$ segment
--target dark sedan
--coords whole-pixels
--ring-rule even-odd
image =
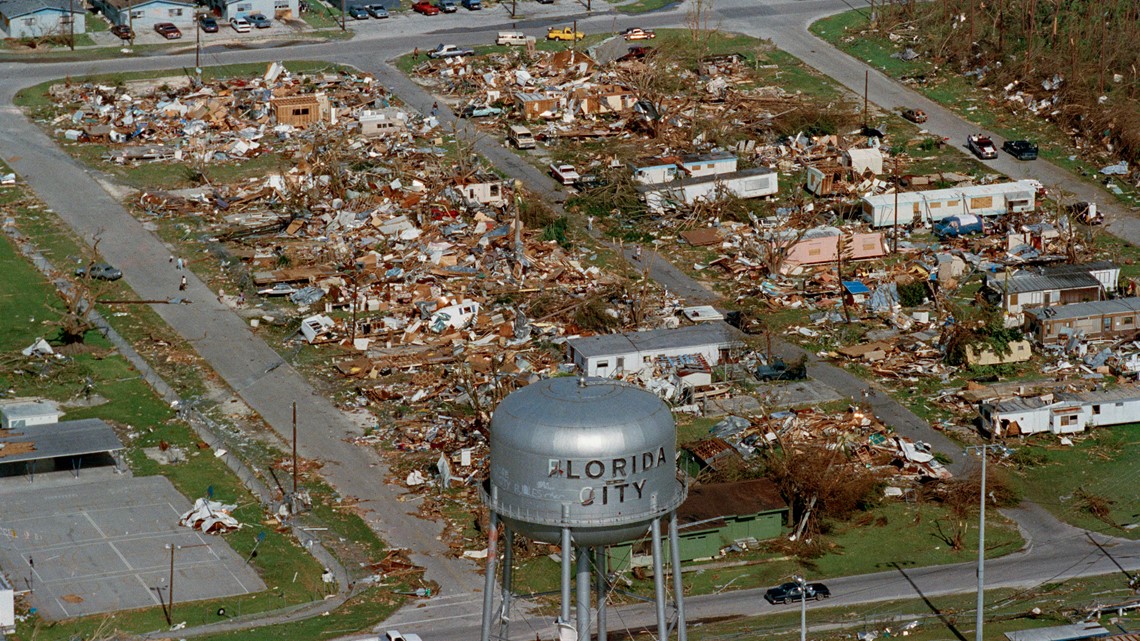
[[[219,24],[214,16],[206,15],[201,15],[198,20],[201,31],[208,33],[217,33],[219,30]]]
[[[806,594],[806,600],[817,600],[830,598],[831,594],[829,589],[822,583],[807,583],[802,590],[798,582],[789,582],[767,590],[764,598],[770,603],[774,604],[779,603],[786,604],[790,602],[804,600]]]
[[[355,20],[367,20],[370,16],[369,12],[362,6],[357,5],[355,6],[350,6],[347,11],[348,15]]]
[[[126,41],[134,39],[134,33],[130,26],[126,25],[115,25],[111,27],[110,32],[122,40]]]
[[[154,30],[168,40],[179,39],[182,37],[182,33],[174,23],[165,22],[163,23],[156,23],[154,26]]]
[[[1038,145],[1026,140],[1006,140],[1002,146],[1003,150],[1018,159],[1024,161],[1037,159],[1038,155]]]
[[[101,280],[113,281],[122,278],[122,271],[116,268],[107,263],[95,263],[88,268],[82,267],[75,271],[75,275],[82,278],[89,278]]]

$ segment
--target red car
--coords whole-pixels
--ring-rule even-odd
[[[413,11],[428,16],[436,15],[440,13],[440,9],[426,0],[421,0],[412,5]]]
[[[167,22],[163,23],[158,23],[154,25],[154,30],[168,40],[180,39],[182,34],[178,27],[172,23]]]

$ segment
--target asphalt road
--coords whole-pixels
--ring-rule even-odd
[[[428,577],[444,586],[439,597],[405,609],[393,620],[431,632],[429,639],[470,639],[476,627],[481,582],[472,563],[448,558],[438,536],[440,525],[413,518],[414,502],[401,502],[402,490],[386,483],[387,469],[371,451],[344,442],[345,437],[362,432],[356,421],[313,391],[312,387],[194,277],[190,279],[191,306],[156,306],[156,311],[178,332],[187,338],[229,385],[285,440],[290,424],[290,401],[299,400],[300,450],[303,456],[326,461],[325,476],[343,494],[361,498],[370,525],[391,545],[414,550],[413,560],[426,568]],[[114,71],[167,69],[193,65],[193,53],[179,55],[30,64],[0,62],[0,155],[89,243],[98,235],[103,256],[123,269],[126,281],[144,298],[166,298],[175,291],[178,276],[166,261],[172,250],[144,228],[102,188],[98,174],[78,165],[10,104],[16,90],[48,79]],[[487,11],[464,16],[463,27],[411,17],[392,18],[389,28],[362,33],[351,44],[338,42],[251,50],[206,52],[204,63],[263,62],[284,59],[321,59],[352,64],[373,71],[422,109],[428,95],[396,75],[381,62],[416,47],[429,48],[435,40],[467,44],[489,43],[496,30],[510,28],[538,29],[577,18],[584,31],[617,30],[627,26],[658,27],[683,25],[685,11],[676,10],[639,18],[617,17],[609,11],[588,14],[571,4],[567,14],[514,22],[500,12]],[[804,28],[818,17],[848,8],[842,0],[764,2],[721,0],[715,26],[769,39],[861,94],[864,65],[843,55],[807,34]],[[987,565],[988,586],[1027,585],[1054,577],[1117,571],[1078,533],[1067,532],[1052,519],[1017,514],[1021,525],[1029,529],[1039,520],[1031,550]],[[887,572],[833,582],[834,604],[867,602],[922,592],[926,597],[973,589],[972,565]],[[1015,177],[1030,176],[1101,205],[1110,217],[1110,230],[1133,242],[1140,242],[1140,222],[1126,216],[1097,189],[1044,162],[1022,163],[1003,157],[990,165]],[[912,105],[928,111],[927,130],[958,142],[978,129],[873,71],[869,98],[886,109]],[[767,611],[754,590],[691,599],[691,618]],[[479,140],[476,149],[548,197],[559,198],[542,173],[491,141]],[[1120,543],[1112,553],[1131,570],[1137,567],[1137,543]],[[626,624],[651,623],[652,613],[635,607],[620,610]],[[670,289],[695,301],[700,294],[678,280]],[[519,639],[534,635],[518,622],[513,628]],[[823,379],[850,392],[850,381]]]

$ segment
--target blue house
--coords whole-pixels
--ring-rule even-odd
[[[136,33],[153,29],[154,24],[167,22],[172,23],[184,31],[195,29],[195,4],[190,0],[92,0],[93,6],[105,15],[112,24],[132,26]]]
[[[67,36],[73,32],[77,34],[85,32],[85,9],[83,0],[0,0],[0,28],[5,38],[38,38],[48,36]]]
[[[299,0],[207,0],[207,4],[217,16],[224,20],[240,16],[244,17],[256,13],[260,13],[272,19],[285,19],[299,16]]]

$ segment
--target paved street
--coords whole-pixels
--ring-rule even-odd
[[[323,472],[342,494],[360,497],[370,525],[391,545],[413,549],[413,560],[427,569],[427,577],[443,585],[442,593],[425,604],[412,604],[392,620],[431,632],[428,641],[471,638],[478,626],[480,579],[472,562],[450,559],[438,537],[440,524],[413,519],[414,501],[400,502],[401,489],[386,483],[387,469],[373,453],[345,442],[344,437],[361,432],[360,426],[326,399],[315,394],[311,386],[196,279],[191,279],[189,293],[194,305],[155,307],[172,329],[186,337],[227,383],[284,438],[290,427],[290,401],[299,401],[301,454],[328,462]],[[144,228],[100,186],[99,175],[78,165],[10,104],[15,91],[46,79],[112,71],[169,69],[193,64],[192,49],[183,55],[35,64],[0,63],[0,154],[32,187],[44,201],[90,243],[98,235],[103,256],[124,270],[126,280],[142,298],[166,298],[176,290],[177,276],[166,261],[172,250]],[[236,51],[217,46],[205,50],[203,64],[301,59],[321,59],[352,64],[373,72],[408,103],[426,110],[432,98],[383,62],[414,47],[427,48],[440,41],[470,44],[490,43],[496,30],[517,26],[499,9],[464,16],[464,21],[425,21],[414,15],[395,18],[361,32],[352,43],[336,42]],[[861,94],[864,66],[806,34],[805,26],[818,17],[848,7],[842,0],[813,0],[758,3],[746,0],[722,0],[718,5],[720,27],[767,38]],[[989,585],[1030,585],[1055,577],[1117,571],[1080,533],[1068,531],[1050,518],[1029,511],[1014,513],[1034,539],[1030,551],[988,565]],[[939,568],[897,571],[832,582],[836,605],[916,595],[918,590],[928,597],[973,589],[972,564]],[[1102,204],[1112,218],[1110,229],[1135,243],[1140,241],[1140,223],[1109,204],[1106,195],[1042,161],[1025,164],[1003,157],[990,165],[1017,177],[1030,172],[1044,182]],[[617,30],[627,26],[658,27],[683,24],[684,9],[638,18],[617,17],[608,11],[596,11],[588,18],[581,6],[565,3],[563,16],[530,14],[516,25],[538,36],[546,25],[578,18],[583,31]],[[870,98],[881,107],[918,106],[931,115],[926,128],[957,143],[977,128],[873,72]],[[499,167],[549,199],[563,197],[545,175],[493,140],[481,137],[475,147]],[[771,611],[755,590],[692,599],[692,618]],[[953,447],[888,398],[875,401],[876,411],[900,431],[954,455]],[[709,293],[666,262],[655,260],[650,274],[689,301],[710,301]],[[813,365],[812,375],[845,392],[856,395],[864,383],[829,365]],[[1136,543],[1121,543],[1113,552],[1128,568],[1140,567]],[[652,613],[643,607],[622,608],[625,624],[651,623]],[[542,626],[549,622],[520,620],[512,628],[518,639],[534,637],[527,625]]]

